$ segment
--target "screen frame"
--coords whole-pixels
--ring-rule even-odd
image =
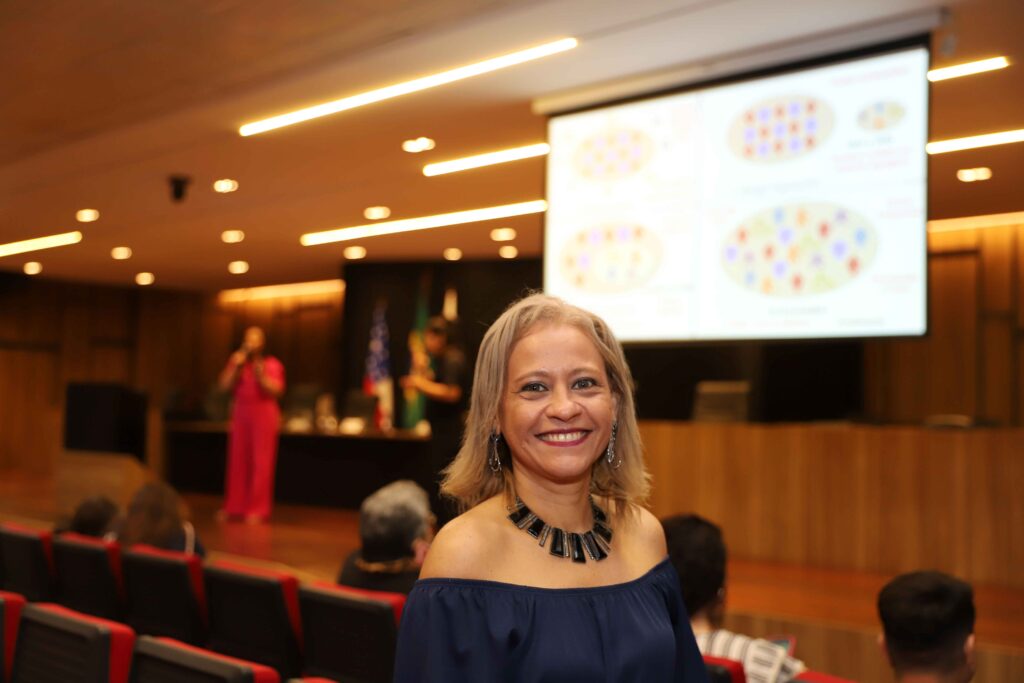
[[[779,65],[735,73],[602,101],[554,112],[546,117],[546,134],[550,129],[551,121],[560,117],[638,102],[815,69],[866,58],[878,57],[916,49],[924,49],[930,70],[933,61],[932,38],[931,33],[925,32],[903,38],[820,55]],[[916,334],[787,337],[688,338],[656,340],[624,340],[619,343],[631,349],[689,346],[752,345],[773,345],[780,344],[811,345],[821,343],[916,340],[928,339],[932,332],[931,307],[931,271],[929,267],[928,226],[931,216],[928,194],[930,174],[930,156],[922,150],[926,158],[924,183],[925,191],[925,248],[923,257],[924,287],[924,332]],[[541,255],[542,291],[547,293],[547,212],[544,212],[541,229],[542,250]],[[930,139],[933,120],[933,87],[929,80],[926,91],[926,139]],[[546,163],[544,173],[545,200],[550,201],[547,195],[548,176]]]

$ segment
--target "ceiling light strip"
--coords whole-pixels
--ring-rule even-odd
[[[551,149],[548,143],[538,143],[519,147],[512,148],[456,159],[428,164],[423,167],[423,175],[430,177],[519,160],[547,155]]]
[[[941,68],[933,69],[928,72],[927,77],[929,81],[933,82],[951,79],[1005,68],[1009,66],[1009,60],[1004,56],[1000,56]]]
[[[74,244],[82,241],[82,234],[79,230],[65,233],[30,239],[0,245],[0,258],[12,255]]]
[[[340,279],[313,281],[265,286],[224,290],[218,293],[218,298],[221,303],[236,303],[250,301],[289,297],[335,294],[343,292],[345,287],[344,281]]]
[[[249,136],[401,96],[491,72],[566,51],[575,48],[579,42],[574,38],[565,38],[556,41],[471,64],[317,105],[243,125],[239,130],[240,135]]]
[[[461,211],[456,212],[362,225],[303,234],[300,239],[301,245],[310,246],[435,228],[544,212],[548,206],[546,200],[535,200],[525,202]]]
[[[1019,142],[1024,142],[1024,129],[1017,129],[981,135],[931,142],[926,145],[927,154],[937,154]]]

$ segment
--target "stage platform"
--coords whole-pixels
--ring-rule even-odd
[[[786,633],[797,638],[797,655],[814,668],[870,683],[890,680],[875,641],[878,631],[874,602],[878,590],[890,577],[885,574],[733,559],[729,562],[728,627],[762,637]],[[276,506],[272,523],[263,526],[218,522],[215,515],[222,499],[210,494],[185,494],[195,525],[212,558],[228,558],[257,565],[290,569],[303,580],[334,580],[346,554],[358,546],[358,514],[353,510],[283,504]],[[996,585],[976,585],[977,628],[980,656],[977,683],[997,683],[1024,680],[1024,590]],[[51,527],[56,518],[57,508],[53,481],[20,478],[9,473],[0,473],[0,519]]]

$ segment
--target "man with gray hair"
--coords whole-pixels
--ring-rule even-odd
[[[360,534],[362,547],[347,558],[338,577],[338,584],[359,588],[408,594],[417,579],[434,533],[435,518],[430,508],[428,494],[412,480],[398,480],[379,489],[364,500],[360,509]]]

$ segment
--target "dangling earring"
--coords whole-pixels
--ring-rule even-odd
[[[621,457],[616,460],[615,448],[615,444],[617,433],[617,422],[613,423],[609,442],[606,451],[605,455],[608,465],[617,470],[621,465],[622,462]]]
[[[490,447],[487,462],[491,471],[496,474],[500,473],[502,469],[502,465],[498,448],[498,444],[501,439],[501,435],[498,433],[492,433],[490,437]]]

